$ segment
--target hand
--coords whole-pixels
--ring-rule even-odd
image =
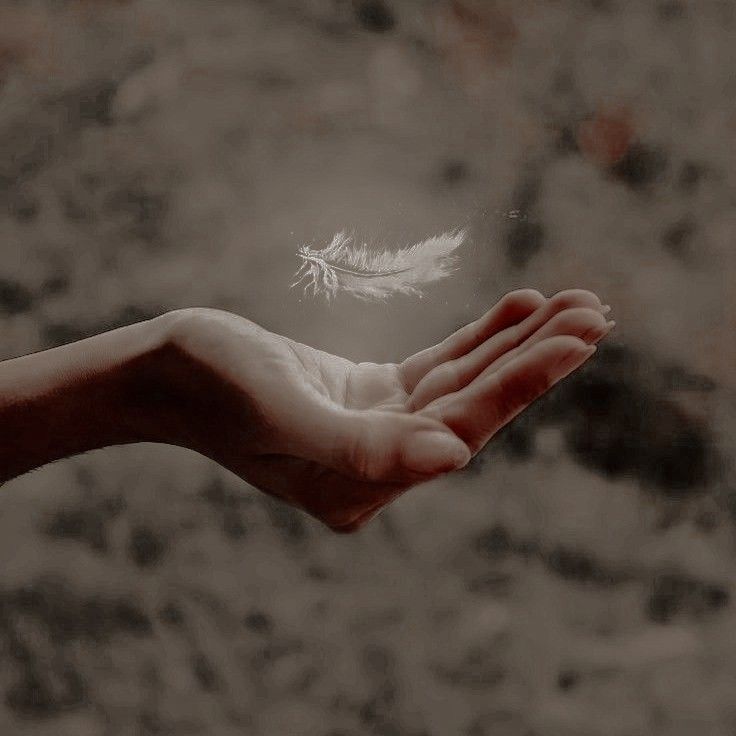
[[[497,432],[527,406],[587,360],[613,325],[603,315],[609,311],[592,292],[578,290],[563,291],[548,299],[532,289],[509,293],[484,315],[438,344],[395,364],[355,363],[285,338],[233,314],[204,308],[176,311],[172,338],[186,365],[186,431],[178,441],[216,460],[261,490],[308,512],[337,532],[355,531],[408,488],[465,465]]]

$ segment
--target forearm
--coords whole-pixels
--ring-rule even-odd
[[[170,341],[172,317],[166,316],[115,330],[60,347],[0,362],[0,483],[55,460],[106,446],[142,441],[174,441],[182,436],[182,425],[176,349]]]

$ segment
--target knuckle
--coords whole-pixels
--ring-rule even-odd
[[[484,341],[488,336],[489,329],[486,325],[480,322],[476,322],[469,326],[466,335],[469,345],[476,345]]]
[[[340,433],[336,453],[336,464],[355,479],[360,480],[365,480],[369,478],[372,468],[372,460],[373,456],[371,440],[372,436],[365,424],[360,418],[354,417],[348,430]]]
[[[518,391],[511,380],[506,379],[495,381],[494,400],[495,416],[498,424],[502,424],[507,416],[515,412],[520,402],[518,396]]]
[[[449,361],[438,368],[439,378],[442,385],[446,390],[453,391],[460,387],[460,374],[459,367],[455,361]]]
[[[522,324],[517,324],[507,328],[506,333],[508,337],[509,344],[511,348],[518,347],[527,336],[527,332],[525,328]]]
[[[381,480],[390,469],[392,458],[391,454],[383,447],[385,438],[379,434],[379,429],[369,431],[363,431],[351,440],[345,467],[352,479],[360,483],[374,483]]]
[[[354,476],[361,480],[369,479],[370,471],[370,461],[368,449],[363,439],[352,439],[348,453],[348,467]]]
[[[535,293],[532,289],[517,289],[506,293],[502,299],[503,302],[507,303],[514,303],[523,302],[528,299],[531,295]]]

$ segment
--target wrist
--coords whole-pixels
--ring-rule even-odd
[[[175,348],[170,336],[175,317],[168,315],[125,327],[56,348],[9,360],[0,363],[0,482],[55,460],[106,446],[141,441],[168,441],[181,424],[178,400],[167,381],[167,373],[175,364]]]

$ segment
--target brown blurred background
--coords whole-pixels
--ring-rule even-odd
[[[591,288],[612,304],[618,327],[590,364],[513,423],[466,470],[407,494],[362,532],[344,538],[258,493],[206,459],[175,448],[147,445],[108,449],[39,470],[3,486],[0,524],[0,733],[47,736],[127,735],[390,736],[732,736],[736,731],[735,483],[736,329],[736,2],[722,0],[0,0],[0,358],[39,350],[178,307],[204,305],[232,310],[290,337],[357,360],[398,360],[473,319],[513,287]],[[333,306],[289,288],[301,242],[317,246],[345,227],[378,246],[399,247],[462,224],[471,229],[458,274],[416,297],[367,304],[342,295]]]

